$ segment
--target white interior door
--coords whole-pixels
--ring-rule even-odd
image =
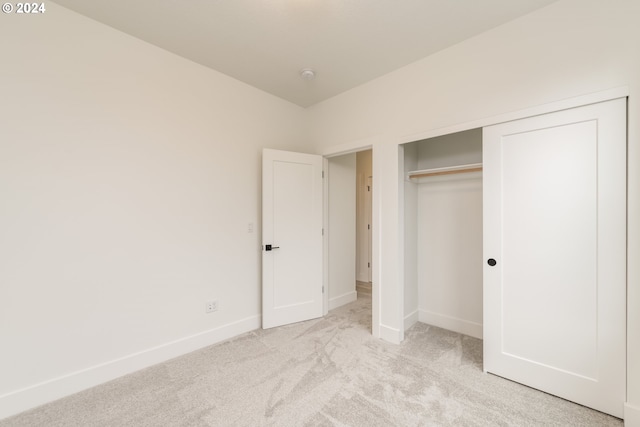
[[[323,196],[322,173],[322,156],[266,149],[263,152],[262,238],[263,296],[263,329],[305,320],[321,317],[323,312],[322,231],[322,206]]]
[[[484,370],[622,418],[625,398],[626,278],[626,100],[620,99],[484,128],[483,138],[484,292]]]

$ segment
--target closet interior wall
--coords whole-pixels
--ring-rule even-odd
[[[408,172],[482,163],[482,128],[466,131],[410,143],[403,146],[405,179],[404,184],[405,254],[405,329],[418,321],[482,339],[482,308],[483,304],[482,263],[482,172],[469,172],[414,178],[410,178]]]

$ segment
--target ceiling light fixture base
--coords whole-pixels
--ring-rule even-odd
[[[302,79],[309,81],[314,80],[316,76],[316,74],[314,70],[309,68],[305,68],[305,69],[300,70],[300,75]]]

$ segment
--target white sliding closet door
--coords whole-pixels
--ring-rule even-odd
[[[483,138],[484,308],[484,370],[622,418],[625,398],[626,276],[626,99],[620,99],[484,128]]]

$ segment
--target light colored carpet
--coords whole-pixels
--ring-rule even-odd
[[[393,346],[370,336],[371,302],[370,296],[360,296],[357,301],[332,311],[324,318],[268,330],[258,330],[124,377],[0,422],[0,426],[446,426],[623,426],[620,420],[529,388],[482,372],[482,341],[423,324],[416,324],[407,332],[405,342]]]

